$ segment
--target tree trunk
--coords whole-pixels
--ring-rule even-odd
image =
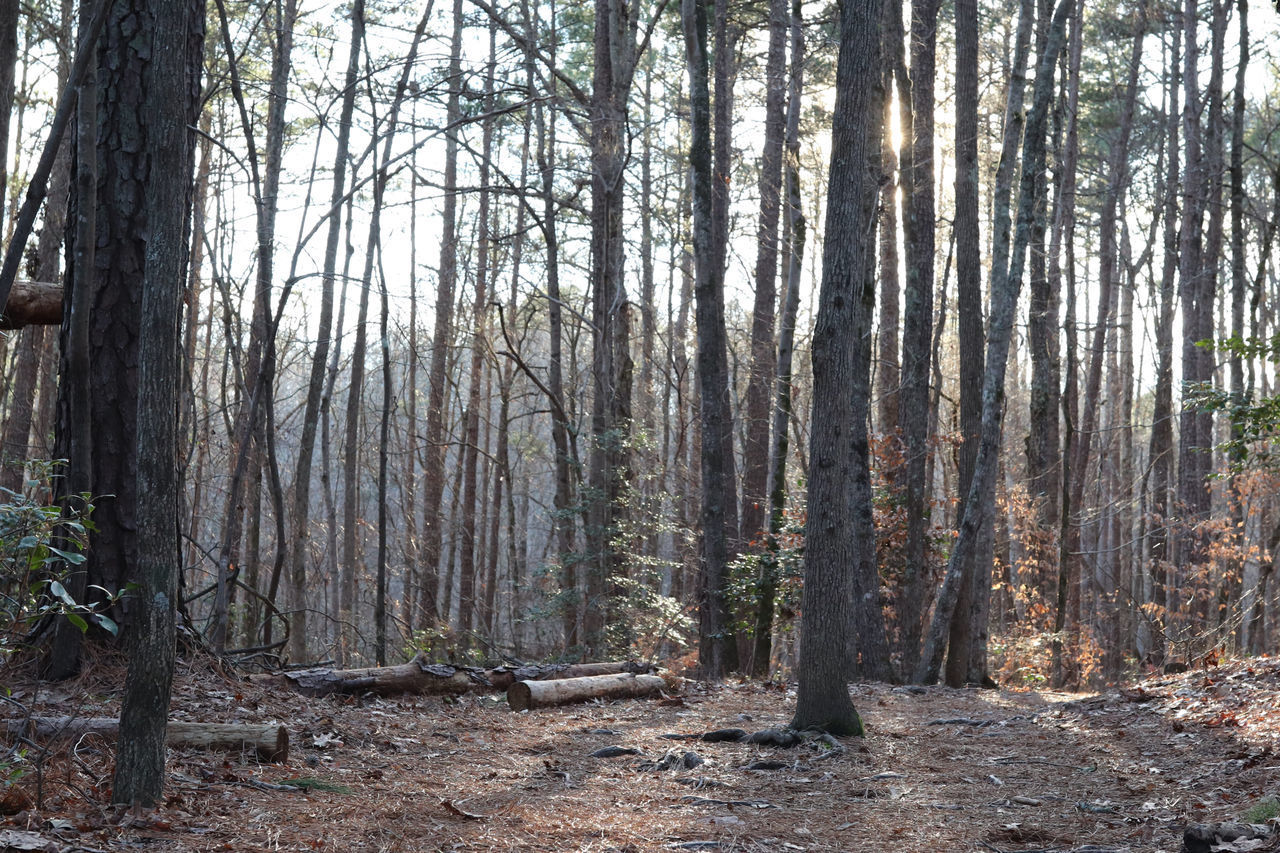
[[[147,222],[141,300],[137,401],[137,564],[133,567],[137,620],[129,627],[129,665],[124,688],[112,797],[113,802],[151,807],[161,798],[165,773],[165,734],[176,651],[176,586],[181,558],[178,517],[180,487],[177,474],[180,320],[194,149],[188,127],[195,123],[198,112],[204,28],[204,0],[156,0],[151,7],[150,33],[133,33],[132,45],[147,44],[151,50],[146,57],[131,57],[130,68],[141,68],[140,125],[146,129],[146,144],[141,153],[150,170],[144,197]],[[175,82],[183,83],[181,97],[174,97]]]
[[[621,482],[626,476],[629,427],[624,416],[630,407],[625,376],[629,368],[623,329],[626,304],[624,269],[625,124],[628,98],[637,56],[636,30],[640,21],[631,16],[625,0],[595,0],[593,89],[590,99],[591,202],[592,378],[591,449],[589,463],[589,483],[593,497],[587,509],[586,531],[588,548],[583,641],[589,655],[604,651],[610,581],[622,568],[622,559],[612,541],[623,512],[620,502]]]
[[[924,479],[928,449],[927,421],[918,415],[927,409],[928,400],[934,266],[934,94],[938,0],[926,0],[912,7],[911,36],[910,118],[905,131],[910,132],[910,161],[904,164],[905,208],[906,286],[904,294],[902,382],[898,419],[903,426],[903,441],[906,467],[906,514],[907,518],[906,571],[902,582],[906,593],[899,609],[902,666],[906,673],[914,668],[919,652],[921,621],[927,608],[926,587],[932,573],[928,569],[929,485]],[[898,61],[900,98],[906,78]]]
[[[770,408],[776,365],[774,343],[779,217],[787,81],[785,56],[788,24],[788,0],[769,0],[769,33],[765,72],[766,89],[764,138],[758,187],[760,202],[756,244],[755,291],[751,330],[751,363],[745,401],[745,430],[741,532],[744,539],[756,539],[767,527]]]
[[[289,730],[278,724],[257,725],[253,723],[200,723],[183,720],[170,720],[165,726],[165,746],[181,749],[205,749],[223,752],[252,752],[258,761],[282,764],[289,760]],[[105,717],[31,717],[25,719],[8,721],[6,727],[10,734],[17,734],[27,738],[46,740],[75,740],[91,733],[112,740],[120,734],[120,721]]]
[[[74,175],[69,203],[74,229],[70,236],[69,261],[64,278],[64,303],[59,372],[65,379],[58,384],[54,450],[58,457],[68,460],[58,493],[66,511],[78,495],[93,491],[92,459],[94,435],[92,419],[83,413],[92,412],[93,402],[90,369],[90,327],[93,311],[97,217],[96,204],[98,169],[96,141],[99,97],[97,75],[88,73],[77,85]],[[44,675],[55,680],[70,677],[78,670],[83,634],[66,619],[57,624]],[[82,3],[78,23],[78,50],[95,52],[106,7],[99,7],[98,13]],[[70,573],[64,584],[75,601],[83,601],[93,566]]]
[[[866,525],[858,520],[871,514],[867,461],[866,428],[870,398],[868,365],[859,363],[859,338],[870,334],[874,286],[867,276],[874,245],[870,228],[878,188],[878,150],[883,91],[879,70],[881,6],[879,0],[844,0],[841,5],[840,37],[821,289],[813,342],[813,401],[810,472],[797,707],[792,726],[798,729],[817,727],[835,734],[862,734],[862,723],[849,698],[847,681],[859,663],[850,652],[855,648],[865,657],[884,655],[883,624],[858,624],[873,608],[858,607],[864,595],[875,604],[874,616],[880,620],[876,579],[862,576],[865,552],[874,553],[874,538],[865,539]]]
[[[783,529],[788,490],[786,476],[792,403],[792,369],[796,320],[798,314],[806,235],[806,225],[801,204],[799,169],[799,121],[803,82],[804,40],[801,0],[791,0],[791,68],[788,96],[785,166],[786,206],[788,240],[786,285],[779,325],[777,349],[777,369],[771,438],[769,490],[770,494],[769,547],[777,548],[777,536]],[[777,566],[766,564],[762,571],[754,632],[755,638],[752,674],[758,677],[768,676],[772,655],[772,630],[779,577]]]
[[[346,190],[346,175],[350,135],[359,68],[361,38],[364,30],[364,0],[354,0],[351,13],[352,29],[338,129],[329,212],[330,218],[324,254],[321,294],[315,346],[308,382],[294,484],[292,515],[293,538],[289,558],[289,579],[294,605],[290,629],[290,655],[296,660],[305,660],[307,655],[307,590],[306,567],[308,552],[312,466],[333,323],[334,285],[339,243],[342,232],[342,218],[339,213]]]
[[[966,501],[972,484],[982,426],[982,378],[984,373],[982,299],[979,239],[977,139],[977,11],[957,8],[957,109],[963,108],[957,115],[956,239],[960,250],[957,257],[957,298],[960,371],[960,429],[963,441],[959,453],[958,491]],[[963,570],[965,576],[949,631],[949,654],[945,678],[950,687],[984,683],[985,666],[973,666],[977,657],[985,665],[985,655],[975,655],[975,646],[985,647],[985,623],[991,560],[990,545],[995,513],[991,514],[980,534],[981,541]],[[996,180],[995,197],[997,234],[1008,229],[1008,201],[1021,116],[1029,31],[1030,3],[1024,3],[1018,25],[1018,38],[1007,101],[1004,147]]]
[[[426,458],[424,468],[424,513],[421,564],[422,575],[418,597],[419,622],[426,627],[449,614],[439,612],[439,590],[444,518],[442,510],[446,454],[444,422],[446,408],[448,347],[452,338],[453,304],[457,280],[457,166],[458,144],[456,132],[445,133],[445,153],[439,271],[436,297],[426,432]],[[454,0],[446,115],[446,126],[453,127],[461,117],[460,95],[464,82],[461,69],[463,22],[462,0]]]
[[[725,592],[732,549],[730,519],[732,504],[727,502],[732,474],[732,461],[724,452],[726,436],[731,436],[732,425],[728,418],[728,379],[724,316],[723,269],[716,262],[710,91],[708,79],[707,10],[706,0],[683,0],[682,22],[690,87],[691,130],[690,157],[692,189],[698,372],[703,436],[701,452],[702,490],[701,576],[699,582],[699,658],[703,678],[717,680],[735,667],[736,649]]]
[[[1177,597],[1169,596],[1172,574],[1170,492],[1173,486],[1173,463],[1174,459],[1172,387],[1173,363],[1173,325],[1176,308],[1175,286],[1178,260],[1178,184],[1180,175],[1178,133],[1181,122],[1179,108],[1181,29],[1173,26],[1173,38],[1166,76],[1168,82],[1166,123],[1167,159],[1164,181],[1164,258],[1159,290],[1159,313],[1156,325],[1156,377],[1150,443],[1148,549],[1151,568],[1154,611],[1151,653],[1156,660],[1163,659],[1168,629]]]

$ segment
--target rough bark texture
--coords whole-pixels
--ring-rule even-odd
[[[141,94],[137,119],[144,143],[142,155],[146,235],[140,306],[136,452],[137,564],[130,566],[135,584],[135,619],[129,627],[129,665],[124,688],[112,798],[115,803],[153,805],[160,799],[164,780],[166,726],[175,657],[177,580],[182,559],[178,535],[177,414],[180,364],[179,335],[194,148],[188,126],[194,124],[199,101],[204,25],[204,0],[155,0],[139,11],[140,30],[130,39],[129,66],[140,70]],[[176,80],[182,96],[173,97]],[[131,52],[145,45],[141,55]]]
[[[591,441],[589,480],[593,496],[587,511],[588,558],[583,641],[589,653],[603,652],[610,578],[622,570],[622,560],[611,538],[624,514],[619,498],[627,467],[630,403],[630,359],[627,352],[623,214],[625,183],[627,101],[636,64],[638,18],[624,0],[595,0],[593,88],[589,106],[591,165],[591,270],[593,335]]]
[[[862,655],[886,655],[876,584],[859,574],[866,553],[874,554],[874,538],[867,540],[857,517],[871,513],[867,466],[866,421],[870,402],[869,375],[859,375],[859,339],[870,334],[873,285],[867,280],[868,258],[874,251],[874,211],[878,176],[868,168],[878,150],[882,87],[879,71],[881,4],[878,0],[845,0],[841,4],[841,31],[835,108],[833,116],[829,196],[819,304],[813,343],[814,396],[810,456],[809,512],[807,517],[798,696],[794,728],[818,727],[836,734],[861,734],[863,725],[851,702],[846,684],[856,664],[850,653],[854,633]],[[858,617],[872,609],[860,606],[865,595],[874,606],[874,624],[857,624]]]

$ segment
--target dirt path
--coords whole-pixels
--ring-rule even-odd
[[[35,830],[56,841],[54,849],[431,851],[435,850],[644,851],[671,850],[1134,851],[1179,850],[1185,823],[1238,819],[1264,795],[1275,793],[1280,760],[1274,753],[1280,664],[1265,659],[1092,697],[857,684],[852,691],[869,727],[866,740],[847,740],[843,753],[661,738],[733,726],[751,731],[786,725],[794,705],[793,692],[756,685],[689,690],[682,700],[621,702],[514,714],[495,695],[459,699],[317,700],[260,693],[243,684],[193,672],[182,680],[173,715],[202,720],[283,721],[292,729],[294,749],[288,766],[256,765],[207,753],[173,752],[168,803],[152,817],[124,827],[104,807],[112,762],[108,744],[80,743],[75,756],[50,759],[43,770],[44,808],[15,814],[0,830]],[[673,758],[693,751],[703,762],[690,768],[644,769],[674,748]],[[101,692],[78,702],[81,713],[109,713],[112,696]],[[24,695],[39,706],[65,710],[73,694]],[[640,753],[599,759],[589,754],[608,745],[635,748]],[[303,792],[258,788],[302,778]]]

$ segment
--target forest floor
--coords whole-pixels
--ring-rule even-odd
[[[88,737],[41,760],[41,774],[30,773],[8,789],[8,804],[27,807],[0,820],[0,850],[101,851],[432,851],[436,850],[633,851],[1148,851],[1180,849],[1185,824],[1241,819],[1264,798],[1280,793],[1280,658],[1260,658],[1158,679],[1096,695],[860,685],[851,688],[869,732],[833,754],[812,743],[789,749],[662,738],[729,727],[751,731],[787,725],[795,705],[794,688],[754,683],[688,687],[679,698],[614,701],[513,714],[500,696],[308,699],[246,682],[201,665],[179,673],[171,718],[215,722],[283,722],[293,738],[288,764],[261,764],[241,756],[171,749],[164,805],[149,814],[116,814],[107,805],[114,746]],[[122,672],[104,665],[74,684],[9,683],[13,698],[42,714],[115,714]],[[704,762],[689,769],[643,769],[672,749],[695,752]],[[589,754],[606,746],[632,747],[641,753],[600,759]]]

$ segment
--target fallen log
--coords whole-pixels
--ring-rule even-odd
[[[15,280],[9,298],[0,321],[0,329],[14,329],[29,325],[57,325],[61,323],[63,290],[60,284],[19,280]]]
[[[507,698],[511,710],[520,711],[580,702],[598,698],[605,699],[636,698],[658,694],[666,684],[659,676],[621,673],[543,681],[518,680],[508,689]]]
[[[271,674],[249,676],[254,683],[287,687],[307,695],[316,697],[333,694],[372,693],[383,696],[407,693],[423,695],[456,695],[473,689],[490,690],[506,690],[521,680],[538,681],[624,673],[647,673],[653,670],[652,664],[633,662],[609,662],[578,664],[532,664],[515,667],[504,666],[487,670],[471,667],[429,663],[422,654],[407,663],[390,666],[344,670],[322,667]]]
[[[649,663],[630,661],[571,664],[530,664],[513,667],[504,666],[485,671],[486,677],[494,690],[508,690],[516,681],[543,681],[625,673],[642,674],[652,673],[654,666]]]
[[[477,687],[489,687],[483,669],[429,663],[420,655],[407,663],[393,666],[340,670],[329,668],[317,668],[251,677],[251,681],[288,687],[306,695],[316,697],[334,694],[369,693],[384,696],[408,693],[423,695],[456,695]]]
[[[232,723],[212,723],[181,721],[168,721],[166,728],[166,744],[171,747],[234,752],[251,749],[261,761],[277,763],[288,760],[289,739],[286,727],[276,724]],[[18,735],[35,740],[73,739],[89,734],[97,734],[113,742],[118,733],[119,720],[112,718],[41,717],[6,720],[6,729],[12,735]]]

